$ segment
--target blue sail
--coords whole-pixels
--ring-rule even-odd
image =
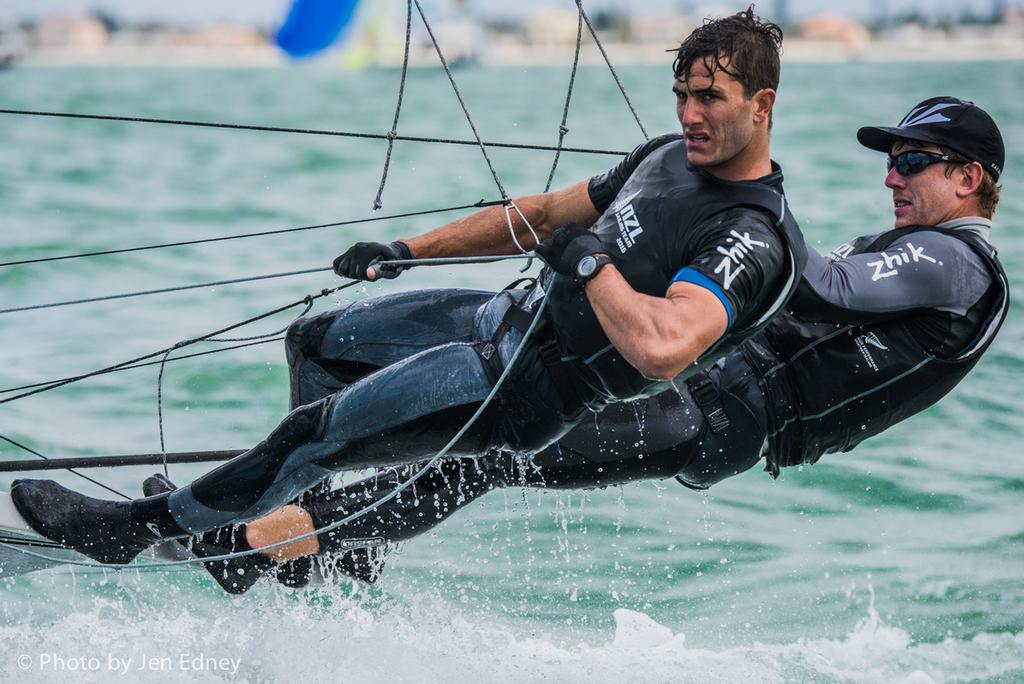
[[[293,0],[287,18],[276,34],[275,39],[276,44],[291,57],[299,58],[312,56],[333,44],[346,26],[350,23],[359,0]]]

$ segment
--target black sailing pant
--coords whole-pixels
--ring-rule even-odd
[[[365,560],[375,557],[364,549],[382,546],[413,537],[431,528],[491,489],[512,486],[560,488],[597,488],[644,479],[678,478],[683,484],[699,490],[752,467],[759,459],[767,428],[764,404],[754,376],[738,352],[710,370],[731,425],[719,434],[711,432],[685,384],[648,400],[608,406],[601,413],[590,415],[556,443],[531,457],[499,450],[445,458],[397,498],[335,530],[320,535],[321,550],[326,553],[351,551]],[[381,368],[396,364],[425,350],[449,344],[470,342],[471,321],[494,294],[462,290],[408,292],[299,320],[290,329],[286,340],[293,407],[311,404],[343,390]],[[342,488],[317,487],[304,494],[300,503],[309,511],[317,528],[322,528],[380,499],[419,470],[422,463],[409,466],[389,468]],[[414,434],[406,434],[405,453],[425,453]],[[449,436],[459,428],[460,415],[443,426]],[[427,377],[408,377],[409,383],[434,381]]]
[[[320,371],[302,370],[296,380],[297,406],[262,443],[169,495],[170,512],[180,527],[194,534],[269,514],[340,470],[408,465],[432,457],[458,432],[494,387],[496,368],[505,368],[524,334],[514,328],[494,339],[507,308],[529,296],[526,290],[508,290],[497,294],[451,290],[394,295],[354,304],[343,310],[297,321],[288,334],[292,366],[321,365]],[[492,404],[449,452],[454,457],[468,458],[500,450],[527,454],[537,452],[566,433],[582,416],[582,408],[564,406],[542,361],[537,341],[530,339]],[[494,341],[496,363],[485,362],[477,350]],[[318,391],[302,396],[302,383],[318,383]]]

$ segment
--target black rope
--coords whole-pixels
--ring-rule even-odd
[[[397,130],[407,77],[411,39],[412,5],[411,0],[407,0],[407,16],[403,63],[394,117],[392,126],[388,134],[388,145],[380,182],[373,205],[373,210],[379,210],[382,206],[382,196],[386,183],[394,145],[394,141],[397,136]]]
[[[164,475],[169,478],[164,428],[163,407],[163,394],[162,389],[164,373],[168,358],[172,351],[197,342],[198,340],[181,341],[165,353],[159,362],[159,369],[157,385],[157,403],[160,447],[164,471]],[[286,332],[292,323],[288,323],[284,328],[270,332],[248,337],[232,338],[207,338],[203,341],[218,343],[243,342],[250,342],[258,340],[281,339],[279,336]],[[300,318],[308,313],[314,304],[310,298],[303,311],[296,318]]]
[[[487,152],[487,148],[482,141],[449,66],[443,54],[420,4],[419,0],[413,0],[451,85],[472,131],[490,172],[503,199],[509,201],[509,196],[500,180]]]
[[[575,0],[578,9],[607,65],[612,76],[628,106],[645,139],[650,139],[643,125],[635,108],[630,99],[597,34],[589,18],[583,8],[582,4],[582,0]]]
[[[92,478],[71,468],[67,468],[68,471],[108,491],[131,501],[131,497]],[[50,460],[48,457],[31,448],[12,439],[0,434],[0,439],[41,459],[46,460]]]
[[[291,322],[281,329],[270,332],[247,337],[227,338],[208,338],[203,341],[219,343],[224,343],[247,342],[271,338],[276,339],[282,339],[278,336],[284,335],[292,323]],[[296,316],[296,319],[306,315],[312,308],[312,301],[308,301],[303,311]]]
[[[570,103],[576,77],[581,49],[583,18],[582,7],[578,7],[578,21],[574,57],[560,126],[557,147],[552,165],[544,189],[545,193],[549,191],[558,165],[564,139],[569,130],[566,126]]]
[[[8,403],[98,375],[103,374],[161,356],[169,350],[181,347],[183,343],[178,344],[94,371],[80,375],[64,379],[44,387],[36,388],[11,397],[0,399],[0,405]],[[315,300],[356,285],[363,281],[353,280],[349,282],[331,289],[324,289],[315,295],[308,295],[301,299],[204,335],[195,337],[185,342],[187,344],[206,340],[284,311],[302,304],[308,304]]]
[[[397,219],[500,205],[503,201],[488,201],[481,199],[477,203],[395,214],[384,216],[376,216],[329,223],[312,225],[199,239],[97,251],[1,262],[0,267],[29,264],[96,256],[126,253],[241,239],[291,233],[305,231]]]
[[[84,114],[75,113],[9,109],[0,109],[0,114],[20,115],[77,119],[159,124],[257,131],[346,137],[381,140],[389,140],[389,134],[364,133],[315,129],[281,127],[186,120],[128,116]],[[482,144],[488,147],[540,151],[556,151],[553,146],[522,143],[512,143],[471,140],[416,136],[396,135],[394,139],[401,141],[471,146],[478,146]],[[593,148],[563,148],[567,152],[620,156],[627,152]]]
[[[273,279],[328,271],[332,271],[332,267],[323,267],[296,271],[247,277],[197,284],[171,287],[151,290],[124,293],[95,297],[4,309],[0,309],[0,315],[4,314],[67,306],[145,296],[210,287]]]
[[[166,362],[171,363],[192,358],[230,351],[243,348],[281,341],[285,337],[276,337],[268,339],[261,339],[257,341],[198,352],[169,357]],[[62,378],[34,383],[4,389],[0,389],[0,395],[49,385],[61,382],[65,380],[77,380],[82,379],[86,376],[70,376]],[[149,361],[109,370],[95,375],[107,374],[147,367],[160,364],[162,361]]]
[[[164,427],[162,405],[162,384],[164,371],[167,359],[173,349],[168,349],[161,359],[158,376],[157,389],[157,406],[158,412],[159,434],[160,450],[162,457],[162,463],[165,477],[170,478],[169,474],[164,434]]]

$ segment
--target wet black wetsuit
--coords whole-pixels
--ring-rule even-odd
[[[923,359],[953,359],[991,341],[1006,310],[1006,289],[997,263],[983,257],[991,222],[972,218],[944,224],[939,231],[922,227],[907,234],[891,234],[878,250],[879,235],[865,236],[838,248],[827,258],[811,252],[801,285],[787,312],[744,347],[715,366],[710,373],[730,425],[714,433],[686,385],[645,400],[613,406],[579,425],[556,444],[527,460],[495,452],[478,459],[446,459],[416,483],[415,490],[334,531],[319,535],[323,553],[345,553],[343,568],[362,579],[375,580],[389,543],[408,539],[432,527],[491,489],[512,486],[592,488],[638,480],[676,477],[689,487],[704,488],[755,466],[769,437],[785,430],[778,407],[766,406],[761,387],[786,388],[774,400],[796,407],[806,403],[799,391],[799,358],[811,352],[796,352],[795,361],[762,368],[752,351],[799,345],[802,350],[842,329],[848,337],[851,353],[863,362],[833,366],[827,377],[813,377],[815,386],[825,387],[836,404],[852,405],[846,394],[870,401],[873,392],[886,391],[890,376],[878,376],[872,383],[870,363],[899,375],[920,367]],[[350,326],[364,342],[337,347],[325,341],[323,319],[313,319],[295,327],[287,337],[294,402],[309,401],[336,390],[378,363],[392,363],[391,356],[413,351],[407,340],[384,340],[360,325],[360,314],[346,312],[333,319],[334,335]],[[414,468],[388,470],[339,489],[314,491],[302,501],[319,529],[379,499],[409,477]],[[419,318],[424,334],[429,334],[433,297],[472,297],[468,294],[421,293],[402,297],[389,305]],[[872,435],[907,416],[901,405],[889,405]],[[889,332],[895,326],[908,332],[910,343],[899,348]],[[804,343],[794,329],[812,322],[830,329],[811,328]],[[919,403],[920,386],[901,404]],[[957,382],[962,376],[954,367],[942,369]],[[926,397],[931,404],[942,395]]]
[[[342,316],[332,312],[295,326],[319,341],[318,358],[338,360],[323,370],[355,380],[338,391],[297,398],[297,407],[268,438],[253,449],[169,495],[168,506],[175,525],[192,533],[264,516],[339,470],[407,465],[435,454],[481,404],[523,337],[523,326],[508,325],[510,308],[535,312],[545,290],[550,291],[546,320],[529,341],[493,403],[449,453],[465,458],[498,451],[536,453],[569,431],[587,413],[629,398],[654,394],[671,383],[642,377],[608,342],[579,282],[546,271],[539,286],[497,293],[457,292],[406,295],[353,304]],[[591,229],[605,243],[620,273],[635,290],[660,297],[676,281],[693,282],[714,292],[727,312],[730,326],[718,342],[680,375],[679,381],[708,367],[765,326],[793,292],[805,257],[802,237],[784,202],[779,167],[759,181],[725,182],[689,165],[680,135],[660,137],[638,148],[610,172],[592,179],[589,188],[594,207],[604,213]],[[370,374],[352,374],[344,364],[361,364]],[[553,361],[545,345],[557,348]]]

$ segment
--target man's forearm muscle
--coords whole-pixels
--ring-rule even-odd
[[[417,259],[451,256],[497,255],[514,253],[518,250],[510,235],[504,206],[493,206],[447,224],[418,237],[403,239]],[[587,180],[562,190],[519,198],[515,202],[541,240],[548,238],[559,226],[573,224],[588,228],[599,216],[590,199]],[[519,213],[510,207],[509,213],[519,242],[526,250],[534,249],[536,242]]]

